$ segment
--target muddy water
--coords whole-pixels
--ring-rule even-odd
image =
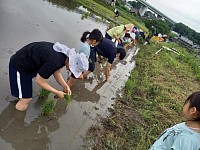
[[[48,149],[53,150],[69,150],[84,149],[83,144],[83,140],[88,128],[96,122],[99,115],[102,116],[107,116],[109,113],[107,108],[111,107],[117,94],[120,94],[120,90],[124,85],[129,75],[129,72],[134,68],[135,64],[132,57],[134,54],[134,50],[130,50],[125,61],[119,63],[116,60],[111,72],[111,83],[104,82],[103,68],[98,64],[94,73],[89,74],[87,78],[82,81],[78,81],[72,88],[73,95],[72,96],[73,101],[66,106],[62,100],[56,100],[56,106],[53,115],[49,117],[40,117],[41,111],[40,101],[38,101],[39,87],[34,84],[34,89],[33,93],[34,97],[27,111],[23,112],[16,111],[14,107],[16,102],[14,97],[10,95],[8,75],[8,64],[10,56],[23,46],[34,41],[47,41],[54,42],[58,41],[71,47],[79,48],[80,42],[80,37],[83,32],[87,30],[90,31],[95,28],[99,28],[104,34],[107,27],[108,26],[91,18],[81,20],[82,15],[86,10],[82,7],[69,0],[51,0],[47,1],[37,0],[26,0],[22,1],[10,0],[0,0],[0,150],[10,150],[14,149],[19,150],[25,150],[29,149],[40,150]],[[50,78],[49,83],[59,89],[61,89],[54,79]],[[63,74],[67,80],[69,73],[63,70]],[[52,94],[49,98],[53,98]]]

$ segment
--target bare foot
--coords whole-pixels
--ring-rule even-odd
[[[20,99],[17,103],[15,107],[17,110],[22,111],[26,110],[29,104],[32,99]]]

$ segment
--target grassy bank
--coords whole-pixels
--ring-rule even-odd
[[[101,121],[99,126],[92,127],[88,133],[88,147],[95,149],[102,150],[106,149],[113,150],[121,149],[128,150],[132,149],[135,150],[147,150],[153,142],[163,130],[171,126],[185,120],[181,116],[182,107],[185,100],[191,93],[200,89],[200,60],[193,54],[175,44],[167,44],[163,44],[168,47],[177,49],[179,51],[180,55],[174,53],[166,50],[162,50],[156,56],[155,52],[159,50],[162,45],[158,44],[153,44],[141,47],[140,51],[136,57],[136,67],[131,74],[123,92],[123,97],[118,99],[115,104],[113,109],[111,111],[111,116]]]
[[[114,18],[114,8],[110,6],[110,5],[106,3],[101,1],[102,0],[74,0],[77,2],[87,8],[88,10],[109,21],[114,22],[116,21]],[[123,24],[126,24],[131,22],[132,23],[142,29],[144,30],[142,31],[148,32],[148,30],[143,23],[135,21],[134,18],[129,15],[126,14],[122,11],[118,11],[120,12],[120,16],[117,19],[118,23],[119,22]]]

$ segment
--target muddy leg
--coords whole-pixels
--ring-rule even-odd
[[[86,71],[84,71],[83,76],[84,77],[85,77],[90,73],[92,72],[88,70]]]
[[[70,87],[75,83],[76,79],[71,77],[70,77],[68,81],[66,82],[69,87]]]

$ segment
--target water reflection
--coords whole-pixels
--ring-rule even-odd
[[[81,5],[76,2],[72,0],[44,0],[42,1],[46,1],[55,6],[59,8],[69,10],[67,11],[72,11],[76,12],[80,14],[82,14],[82,15],[81,19],[83,20],[89,18],[89,16],[91,20],[92,19],[96,22],[107,23],[105,19],[101,17],[97,16],[93,13],[82,7],[82,5]]]
[[[4,109],[0,115],[0,136],[7,142],[11,144],[13,148],[17,150],[38,149],[44,150],[49,148],[47,146],[50,141],[48,137],[48,134],[57,130],[60,126],[58,122],[58,118],[60,118],[65,112],[66,114],[66,105],[64,105],[62,101],[58,101],[56,104],[56,108],[54,111],[54,115],[51,117],[44,117],[33,120],[30,125],[24,123],[24,119],[26,115],[26,112],[21,112],[14,109],[13,109],[16,103],[17,102],[11,102],[6,109]]]
[[[79,5],[72,0],[44,0],[42,1],[46,1],[50,3],[51,3],[51,4],[63,9],[65,8],[66,9],[69,11],[71,10],[75,10],[76,6],[77,8],[78,6]]]
[[[72,98],[73,98],[73,100],[80,102],[85,102],[89,101],[94,103],[95,102],[99,101],[100,97],[100,96],[101,95],[97,94],[97,90],[101,88],[104,85],[105,81],[104,81],[100,83],[96,83],[97,85],[91,90],[90,90],[84,86],[87,84],[91,84],[89,85],[92,86],[91,82],[92,83],[94,79],[93,78],[89,78],[89,80],[77,81],[76,83],[72,88],[72,92],[73,90],[75,94],[74,94]]]

